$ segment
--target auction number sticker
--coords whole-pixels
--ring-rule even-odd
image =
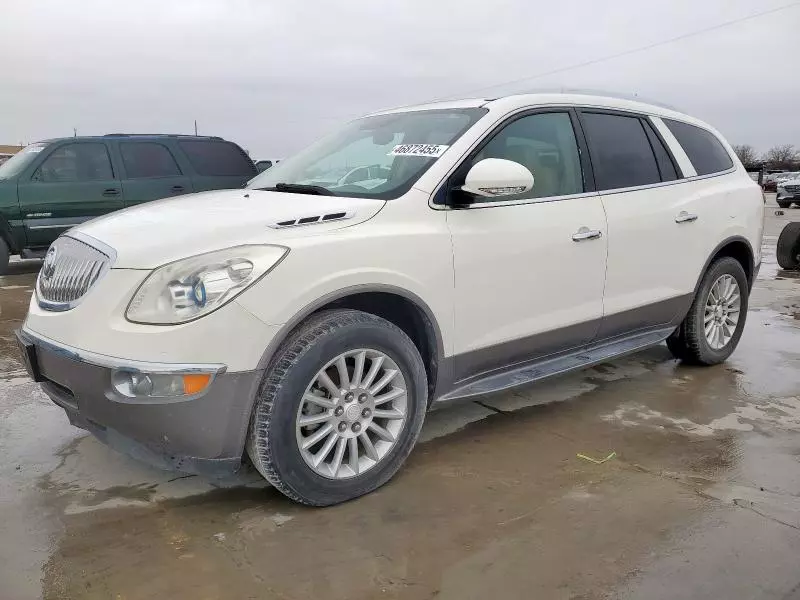
[[[438,158],[446,151],[449,146],[447,145],[423,144],[402,144],[400,145],[396,145],[388,155],[393,156],[417,156]]]

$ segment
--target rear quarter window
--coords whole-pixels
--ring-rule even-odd
[[[247,156],[239,147],[232,143],[224,141],[206,140],[180,140],[179,145],[186,155],[193,168],[200,176],[243,176],[249,178],[255,175],[257,171],[251,160]]]
[[[730,156],[716,136],[707,130],[683,122],[667,119],[662,119],[680,144],[690,160],[698,175],[706,175],[726,171],[734,165]]]

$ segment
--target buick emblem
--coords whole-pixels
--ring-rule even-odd
[[[58,252],[56,247],[51,246],[47,252],[45,257],[41,271],[42,275],[45,279],[49,279],[54,275],[56,267],[56,263]]]

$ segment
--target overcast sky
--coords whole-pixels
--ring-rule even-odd
[[[200,134],[219,135],[239,143],[255,157],[284,157],[346,120],[372,110],[450,96],[474,96],[473,90],[589,61],[788,4],[791,0],[495,0],[486,3],[455,0],[0,0],[0,144],[71,135],[74,126],[83,135],[117,132],[152,133],[191,133],[196,118]],[[520,83],[479,91],[481,97],[541,88],[591,88],[631,94],[669,104],[716,125],[732,143],[750,143],[761,151],[779,142],[800,145],[800,80],[796,46],[800,29],[799,6],[638,53]]]

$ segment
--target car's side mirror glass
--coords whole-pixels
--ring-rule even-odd
[[[505,159],[487,158],[478,162],[471,167],[465,178],[464,183],[461,187],[462,191],[479,198],[487,198],[516,195],[530,191],[534,185],[534,178],[529,169],[519,163]]]

